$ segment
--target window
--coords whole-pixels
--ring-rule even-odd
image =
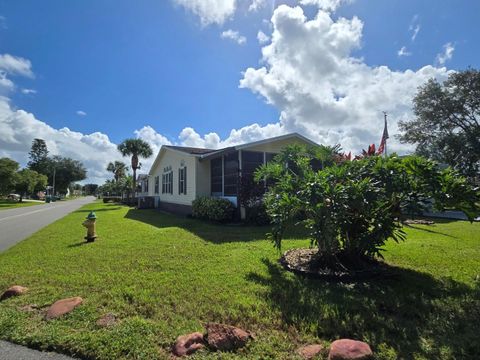
[[[173,194],[173,171],[170,170],[170,171],[163,174],[162,177],[162,193]]]
[[[148,193],[149,189],[149,179],[147,178],[144,183],[145,186],[144,191],[144,192]]]
[[[213,159],[211,161],[211,191],[212,195],[222,195],[222,172],[223,174],[222,167],[222,159],[220,156],[219,158]]]
[[[159,194],[159,176],[156,176],[155,179],[155,185],[154,190],[155,194]]]
[[[178,182],[178,190],[179,194],[187,194],[187,168],[185,167],[178,169],[179,173]]]
[[[223,196],[237,196],[237,188],[239,172],[238,156],[238,152],[234,152],[224,155],[224,187]]]

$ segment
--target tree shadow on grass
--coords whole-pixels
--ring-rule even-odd
[[[427,232],[440,235],[451,238],[458,239],[458,237],[442,232],[434,230],[433,230],[430,228],[423,227],[412,225],[404,225],[404,227]],[[428,225],[429,227],[432,226],[436,226],[434,225]]]
[[[130,209],[124,217],[128,219],[142,222],[158,228],[166,228],[175,227],[183,229],[196,235],[206,241],[218,244],[234,242],[248,242],[262,240],[266,240],[266,234],[272,230],[267,226],[247,226],[240,224],[235,224],[227,225],[209,222],[171,214],[155,210],[144,210]],[[297,236],[303,238],[306,236],[295,234],[295,230],[286,235],[286,239]]]
[[[348,284],[337,283],[297,276],[285,270],[278,264],[264,258],[263,262],[267,269],[266,275],[253,272],[247,275],[248,280],[265,286],[267,290],[267,300],[271,307],[279,311],[286,329],[292,326],[310,332],[325,340],[332,340],[343,337],[366,340],[377,350],[386,346],[395,350],[399,359],[413,359],[416,354],[431,359],[453,358],[460,359],[475,359],[480,353],[477,330],[480,319],[480,289],[449,280],[440,281],[427,274],[400,268],[391,268],[398,275],[393,278],[378,279]]]

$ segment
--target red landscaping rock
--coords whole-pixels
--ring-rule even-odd
[[[28,288],[21,286],[17,285],[13,285],[15,286],[12,286],[5,291],[0,298],[0,302],[1,301],[14,296],[18,296],[23,294],[28,291]]]
[[[215,323],[207,323],[206,328],[207,332],[206,337],[208,344],[213,350],[228,351],[235,350],[242,347],[246,345],[247,341],[252,337],[250,333],[236,327],[228,325]]]
[[[334,341],[331,345],[329,353],[328,360],[363,360],[372,359],[373,353],[370,347],[367,343],[359,341],[348,339],[342,339]]]
[[[117,319],[115,315],[112,313],[107,313],[97,320],[96,324],[100,327],[109,327],[113,326],[117,323]]]
[[[308,360],[313,359],[319,355],[322,351],[323,350],[323,346],[319,344],[311,344],[313,345],[308,345],[300,347],[297,351],[299,355]]]
[[[177,338],[172,350],[173,350],[174,355],[181,357],[181,356],[185,356],[190,355],[199,350],[205,347],[204,342],[203,334],[199,332],[195,332],[190,334],[180,336]]]
[[[48,320],[57,318],[74,310],[78,306],[83,303],[83,299],[80,297],[71,297],[73,298],[68,298],[56,301],[55,303],[51,305],[46,314],[45,319]]]

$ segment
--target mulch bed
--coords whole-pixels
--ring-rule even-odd
[[[299,248],[286,251],[280,259],[281,265],[286,269],[296,274],[331,281],[356,281],[374,278],[390,278],[395,276],[396,274],[393,268],[382,262],[369,259],[362,259],[354,264],[350,261],[339,254],[336,265],[328,264],[327,266],[317,248]]]

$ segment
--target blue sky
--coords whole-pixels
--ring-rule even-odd
[[[0,64],[1,75],[14,84],[0,91],[6,102],[5,111],[0,113],[0,155],[11,156],[23,163],[33,134],[16,135],[17,128],[42,126],[53,151],[84,159],[91,170],[89,175],[95,182],[103,179],[104,158],[90,159],[81,152],[102,151],[112,158],[114,145],[127,137],[140,136],[152,143],[155,149],[165,143],[216,147],[296,131],[324,143],[341,143],[345,149],[357,151],[365,144],[379,140],[381,129],[381,110],[391,112],[391,134],[395,132],[397,121],[411,116],[410,99],[418,86],[431,76],[443,80],[449,71],[480,66],[480,48],[478,44],[480,3],[471,1],[303,0],[300,5],[295,1],[258,1],[258,10],[249,9],[253,0],[214,0],[70,1],[2,0],[0,4],[0,53],[29,63],[30,74]],[[279,36],[260,45],[256,35],[260,29],[269,37],[274,31]],[[221,35],[226,30],[245,38],[245,44]],[[407,147],[392,140],[398,151],[409,151]],[[262,55],[262,47],[271,47],[268,55]],[[28,127],[22,118],[30,115]],[[314,22],[320,12],[322,21]],[[215,9],[226,7],[223,13]]]

